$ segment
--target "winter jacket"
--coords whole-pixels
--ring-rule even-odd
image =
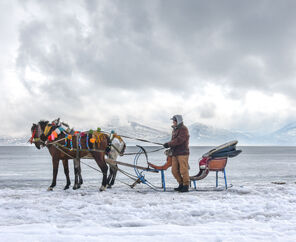
[[[169,147],[173,148],[172,149],[172,154],[173,156],[184,155],[189,155],[189,133],[187,127],[182,123],[177,126],[178,127],[172,127],[174,128],[172,132],[172,138],[170,142],[168,142]]]

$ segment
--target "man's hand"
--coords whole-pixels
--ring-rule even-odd
[[[165,148],[169,148],[169,144],[168,143],[164,143],[163,146]]]

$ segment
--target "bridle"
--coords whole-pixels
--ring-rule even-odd
[[[111,145],[117,153],[121,156],[123,156],[126,148],[126,145],[122,138],[113,131],[111,131],[111,137],[109,142],[109,146],[111,149]],[[124,144],[122,145],[124,146],[120,147],[120,151],[112,142],[115,138],[121,143],[119,144]]]
[[[40,123],[40,121],[36,126],[29,141],[31,144],[34,143],[40,142],[43,147],[46,146],[46,141],[49,134],[49,132],[53,126],[51,126],[47,124],[46,125],[43,132]],[[45,138],[45,140],[44,140],[41,138],[42,134]],[[38,137],[35,137],[36,136]]]
[[[32,136],[29,140],[28,143],[29,141],[31,145],[34,141],[35,143],[35,138],[34,138],[36,131],[37,128],[35,128],[32,134]]]

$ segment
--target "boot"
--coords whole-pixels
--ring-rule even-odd
[[[174,188],[175,191],[179,191],[183,188],[183,184],[178,184],[180,185],[176,188]]]
[[[185,185],[178,191],[183,193],[184,192],[188,192],[188,185]]]

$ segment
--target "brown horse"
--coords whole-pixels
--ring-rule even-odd
[[[111,143],[108,135],[104,133],[101,133],[99,142],[90,143],[91,135],[76,134],[72,135],[65,131],[61,126],[61,124],[58,119],[51,123],[48,121],[41,121],[38,123],[33,125],[31,129],[32,135],[30,142],[35,144],[38,149],[45,146],[47,147],[52,157],[53,171],[53,177],[52,182],[48,189],[51,190],[56,186],[56,181],[58,170],[59,161],[62,160],[66,177],[67,183],[64,189],[68,189],[71,183],[69,176],[68,160],[73,158],[74,162],[75,183],[72,189],[79,189],[83,181],[81,175],[80,158],[86,157],[91,155],[95,160],[97,164],[100,168],[103,174],[102,185],[101,183],[100,191],[105,190],[107,185],[107,175],[108,167],[105,160],[105,156],[110,150]],[[50,138],[56,129],[60,130],[59,134],[55,133],[56,136],[54,141]],[[71,136],[71,141],[66,137]]]

